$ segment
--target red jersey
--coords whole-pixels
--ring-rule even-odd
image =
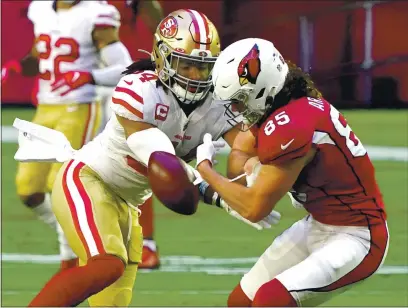
[[[375,179],[375,171],[366,150],[338,110],[325,100],[305,97],[294,101],[272,113],[259,129],[257,135],[259,160],[264,164],[286,162],[304,156],[313,146],[317,151],[312,161],[303,169],[290,192],[295,200],[302,204],[307,211],[319,222],[334,225],[348,225],[365,226],[369,224],[383,222],[385,215],[383,200]]]

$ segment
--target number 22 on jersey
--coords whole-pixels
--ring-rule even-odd
[[[49,59],[52,51],[57,50],[58,55],[54,58],[53,63],[53,72],[47,69],[39,72],[39,77],[44,80],[52,80],[52,75],[55,76],[61,74],[60,65],[62,62],[66,62],[71,63],[76,61],[79,57],[79,43],[72,38],[62,37],[58,38],[54,44],[53,43],[50,36],[46,34],[40,34],[37,38],[36,43],[36,47],[39,53],[38,52],[39,61]],[[63,52],[68,49],[68,52]],[[62,54],[59,54],[61,50]]]

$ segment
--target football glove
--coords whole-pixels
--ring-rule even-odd
[[[16,60],[13,60],[6,62],[2,68],[1,69],[1,84],[4,84],[8,79],[11,73],[18,73],[19,75],[22,71],[22,68],[20,62]]]
[[[213,141],[212,138],[211,134],[207,133],[206,133],[203,138],[203,142],[201,145],[197,147],[196,156],[197,161],[196,162],[196,168],[202,161],[207,160],[209,160],[212,165],[216,164],[216,161],[214,159],[216,154],[225,146],[225,142],[223,141]]]
[[[69,71],[56,76],[55,81],[51,85],[51,92],[59,92],[60,95],[63,96],[67,95],[70,92],[87,84],[95,84],[92,74],[90,72],[78,71]]]

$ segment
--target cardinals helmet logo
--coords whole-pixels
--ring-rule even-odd
[[[238,70],[239,80],[241,86],[246,84],[249,82],[255,84],[258,76],[261,70],[261,64],[259,56],[260,52],[259,53],[259,48],[256,43],[249,52],[241,61],[238,66]]]

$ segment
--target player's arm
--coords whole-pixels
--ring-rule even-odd
[[[163,12],[163,10],[160,4],[157,0],[142,0],[139,6],[140,11],[140,15],[144,22],[148,27],[152,34],[153,33],[155,32],[157,27],[160,22],[164,17]]]
[[[296,113],[283,125],[275,126],[270,130],[273,120],[266,122],[256,133],[257,143],[256,153],[262,164],[258,173],[251,186],[247,187],[230,181],[212,169],[211,161],[214,150],[208,142],[204,142],[197,150],[197,168],[203,178],[219,195],[229,206],[245,218],[253,222],[261,220],[272,211],[276,204],[292,187],[301,171],[314,155],[315,151],[312,147],[314,128],[312,121],[305,121]]]
[[[156,151],[168,152],[175,155],[175,149],[169,138],[160,130],[155,126],[151,124],[132,120],[116,115],[119,122],[124,128],[128,146],[132,151],[140,162],[147,166],[151,154]],[[197,171],[192,167],[183,161],[185,167],[188,175],[191,181],[195,180],[197,176]]]
[[[112,25],[100,26],[96,26],[92,34],[95,47],[99,50],[100,55],[105,67],[93,70],[91,73],[95,84],[105,86],[115,86],[121,77],[121,73],[125,70],[126,67],[132,63],[132,61],[128,50],[120,40],[118,32],[118,26]]]
[[[270,164],[262,165],[258,175],[255,181],[251,187],[246,187],[240,184],[232,182],[212,169],[211,163],[207,160],[200,163],[198,169],[202,177],[213,187],[214,187],[223,200],[233,209],[246,219],[252,222],[258,222],[271,213],[277,203],[291,188],[295,182],[303,168],[314,154],[313,150],[306,155],[283,163],[277,163],[271,162]]]
[[[24,76],[36,76],[39,72],[38,52],[36,48],[36,39],[29,53],[24,57],[20,60],[21,70],[21,74]]]
[[[36,47],[36,42],[35,40],[30,52],[26,56],[19,60],[11,60],[5,63],[2,67],[1,75],[2,74],[1,80],[3,84],[7,80],[11,73],[18,73],[28,77],[35,76],[39,73],[38,53]]]
[[[35,37],[33,45],[29,53],[20,60],[15,59],[7,62],[2,66],[1,75],[1,80],[2,84],[6,82],[10,75],[10,74],[15,73],[21,74],[24,76],[29,76],[29,77],[37,75],[39,72],[39,68],[38,53],[36,48],[37,40]],[[38,2],[32,1],[29,5],[27,13],[27,17],[31,22],[35,23],[36,17],[38,9]]]
[[[161,151],[168,152],[172,154],[176,154],[174,148],[169,138],[163,132],[153,125],[149,123],[132,120],[116,115],[117,119],[124,129],[127,142],[129,147],[141,163],[147,166],[151,154],[156,151]]]
[[[252,157],[256,156],[256,139],[253,133],[249,130],[245,132],[240,131],[238,127],[235,128],[238,129],[238,132],[231,132],[236,134],[235,136],[231,136],[230,141],[224,138],[231,147],[231,151],[228,157],[227,174],[228,178],[234,178],[243,173],[246,162]],[[246,184],[245,178],[242,178],[237,181],[243,184]]]
[[[94,84],[102,86],[113,87],[117,84],[121,77],[121,73],[133,62],[127,49],[119,39],[118,30],[120,23],[120,16],[118,11],[112,5],[105,5],[102,10],[96,12],[90,20],[92,28],[92,38],[94,45],[99,52],[104,67],[95,69],[91,71],[68,71],[56,77],[55,81],[51,86],[51,90],[58,92],[62,96],[66,95],[70,92],[87,84]]]
[[[240,175],[244,172],[244,166],[250,157],[256,155],[253,148],[255,145],[255,141],[252,134],[248,134],[240,130],[240,124],[225,132],[222,137],[231,148],[232,149],[228,157],[227,176],[230,179],[234,178]],[[204,181],[198,185],[200,192],[201,199],[205,204],[215,205],[218,194],[208,183]],[[235,181],[238,183],[246,184],[245,176]]]

